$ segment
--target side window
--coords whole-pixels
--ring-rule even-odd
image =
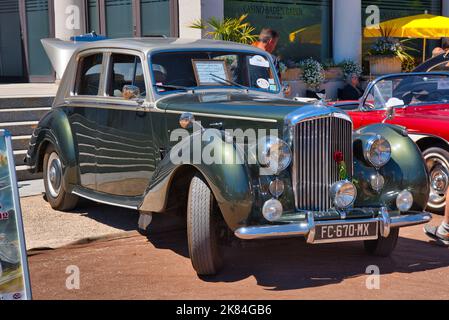
[[[107,95],[115,97],[123,97],[123,87],[126,85],[132,85],[138,87],[140,91],[140,96],[145,97],[146,95],[146,90],[143,70],[141,61],[138,56],[122,54],[113,54],[111,56],[111,64],[108,84]]]
[[[447,61],[444,62],[439,64],[433,67],[429,70],[429,72],[432,71],[445,71],[445,72],[449,71],[449,62]]]
[[[77,95],[98,95],[99,91],[102,66],[103,54],[99,53],[83,57],[80,60],[78,68],[75,93]]]

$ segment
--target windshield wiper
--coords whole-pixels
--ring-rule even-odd
[[[187,91],[191,90],[193,90],[187,87],[182,86],[168,85],[159,84],[155,84],[156,87],[164,89],[170,89]]]
[[[245,90],[249,91],[250,88],[240,84],[234,81],[228,80],[216,75],[211,73],[210,76],[211,76],[219,80],[221,80],[222,83],[225,83],[231,85],[236,86]]]

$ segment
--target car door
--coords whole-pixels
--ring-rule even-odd
[[[97,191],[111,195],[129,197],[138,197],[143,195],[155,169],[155,153],[153,143],[152,120],[151,113],[145,106],[149,103],[146,99],[147,93],[147,83],[144,75],[147,68],[146,57],[137,52],[120,50],[122,51],[111,51],[108,56],[104,104],[98,109],[97,146],[96,152],[97,164]],[[140,97],[130,99],[125,93],[124,86],[130,86],[139,87]]]
[[[96,155],[97,113],[96,102],[102,93],[103,72],[104,68],[104,53],[96,51],[87,51],[81,53],[77,58],[78,62],[76,76],[73,88],[73,93],[67,100],[67,106],[62,109],[66,112],[70,125],[74,143],[77,151],[79,172],[80,172],[80,185],[86,189],[96,190],[96,172],[97,168]]]

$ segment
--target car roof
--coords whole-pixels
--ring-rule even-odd
[[[239,51],[246,50],[257,51],[262,54],[266,52],[253,46],[226,41],[200,39],[170,38],[154,37],[152,38],[121,38],[104,40],[92,42],[83,45],[78,51],[83,51],[89,49],[113,48],[137,50],[146,53],[151,53],[152,51],[180,49],[178,50],[187,49],[203,49],[226,50],[234,50]]]

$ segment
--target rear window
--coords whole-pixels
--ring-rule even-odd
[[[82,57],[79,63],[77,77],[75,93],[77,95],[98,95],[100,86],[100,80],[102,68],[103,53],[99,53]]]

